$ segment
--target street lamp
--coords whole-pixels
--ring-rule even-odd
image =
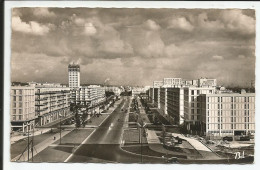
[[[61,113],[59,113],[60,123],[60,145],[61,143],[61,117],[62,117]]]
[[[39,123],[40,122],[36,123],[37,124],[33,125],[33,129],[32,140],[31,153],[32,151],[32,163],[33,161],[33,154],[34,140],[34,129]],[[29,146],[28,145],[28,147],[29,147]],[[28,161],[29,161],[29,160],[28,159]]]
[[[136,122],[136,123],[139,127],[139,138],[141,153],[141,164],[143,162],[142,151],[142,142],[141,129],[144,129],[146,126],[152,124],[150,123],[145,123],[147,122],[142,123],[142,126],[140,123]]]

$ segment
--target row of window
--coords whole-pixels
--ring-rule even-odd
[[[254,97],[207,97],[207,102],[224,102],[222,101],[227,102],[254,102]]]
[[[235,123],[238,119],[238,122],[242,123],[242,122],[244,118],[244,122],[252,122],[253,120],[253,118],[251,117],[238,118],[234,117],[227,118],[227,117],[224,118],[224,122],[223,122],[223,118],[222,117],[212,118],[213,117],[209,118],[208,116],[208,123],[215,123],[217,120],[217,122],[221,122],[225,123],[233,122]]]
[[[244,123],[246,124],[224,124],[226,125],[220,124],[215,125],[217,124],[208,124],[207,129],[217,129],[215,128],[220,129],[242,129],[240,128],[249,129],[254,129],[254,124]]]
[[[254,109],[254,105],[253,103],[251,104],[209,104],[207,105],[207,109]],[[200,103],[196,104],[199,105],[199,104]]]
[[[254,116],[254,111],[252,110],[227,110],[208,110],[207,112],[207,116],[209,117],[220,116],[220,115],[225,117],[228,116],[235,116],[239,117],[244,116]]]

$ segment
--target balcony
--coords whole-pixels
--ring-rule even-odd
[[[37,101],[41,101],[49,99],[47,98],[49,97],[45,97],[41,98],[36,98],[35,100]]]
[[[44,106],[46,104],[41,103],[39,104],[35,104],[35,106]]]

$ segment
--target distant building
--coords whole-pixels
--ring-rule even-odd
[[[84,105],[88,105],[89,107],[94,106],[99,103],[103,102],[105,99],[105,88],[97,85],[90,85],[88,86],[82,86],[79,88],[72,91],[72,102],[76,104]]]
[[[146,89],[143,87],[133,87],[132,90],[132,96],[136,96],[141,94],[142,93],[146,93]]]
[[[182,79],[180,78],[164,78],[163,81],[163,87],[181,87],[182,83]]]
[[[198,86],[201,87],[216,87],[217,86],[217,82],[216,79],[211,79],[203,78],[199,78],[198,81]]]
[[[200,95],[202,118],[202,124],[204,135],[215,138],[217,137],[232,136],[241,136],[255,133],[255,93],[247,93],[236,93],[204,94]]]
[[[154,81],[153,84],[153,88],[158,88],[162,86],[163,86],[163,81]]]
[[[109,92],[113,92],[114,94],[118,96],[122,93],[123,89],[119,87],[115,86],[105,86],[105,91]]]
[[[148,98],[150,102],[154,103],[154,89],[152,88],[150,88],[148,92]]]
[[[164,86],[163,85],[163,81],[154,81],[153,84],[153,101],[154,105],[158,108],[160,108],[160,87]]]
[[[69,86],[71,89],[75,88],[79,88],[80,84],[80,66],[77,64],[69,64],[68,67],[69,84]]]
[[[23,132],[26,132],[31,129],[34,128],[36,116],[35,111],[35,88],[30,86],[11,86],[11,106],[10,110],[11,126],[12,130],[15,131],[19,130]]]

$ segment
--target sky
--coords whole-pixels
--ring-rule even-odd
[[[12,12],[11,65],[11,80],[15,81],[30,82],[28,81],[43,82],[68,83],[68,64],[73,62],[81,65],[81,84],[101,84],[105,83],[111,85],[152,85],[152,81],[170,78],[197,79],[201,77],[216,78],[218,85],[231,86],[250,86],[251,80],[255,79],[255,11],[249,9],[245,10],[239,9],[137,9],[95,8],[13,8]]]

